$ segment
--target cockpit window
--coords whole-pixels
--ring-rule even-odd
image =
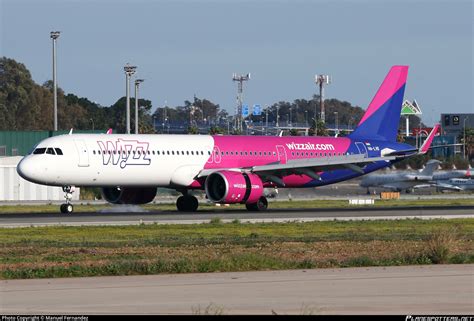
[[[53,148],[47,148],[46,153],[47,154],[56,155],[56,154]]]
[[[46,148],[36,148],[33,152],[33,154],[44,154],[46,150]]]
[[[55,148],[56,154],[59,155],[63,155],[63,153],[61,149],[59,148]]]

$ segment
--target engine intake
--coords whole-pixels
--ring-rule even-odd
[[[212,202],[225,204],[242,203],[249,204],[256,203],[263,194],[263,184],[259,176],[254,174],[229,171],[220,171],[212,173],[208,176],[205,182],[205,190],[208,197]]]
[[[149,188],[121,187],[107,187],[102,189],[102,195],[105,200],[110,203],[115,204],[132,204],[136,205],[149,203],[156,197],[157,187]]]

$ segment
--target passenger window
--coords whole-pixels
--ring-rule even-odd
[[[62,150],[59,148],[55,148],[56,154],[59,155],[63,155]]]
[[[167,151],[167,155],[170,155],[170,153],[171,152]]]
[[[53,148],[47,148],[46,153],[47,154],[56,155]]]
[[[204,155],[203,151],[201,151],[201,155]]]

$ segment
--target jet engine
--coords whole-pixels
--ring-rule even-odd
[[[157,188],[155,187],[146,188],[142,187],[106,187],[102,189],[102,195],[105,200],[110,203],[117,204],[132,204],[136,205],[141,204],[145,204],[150,202],[156,197]]]
[[[208,176],[205,182],[205,189],[207,197],[213,202],[225,204],[242,203],[249,204],[256,203],[263,194],[263,183],[259,176],[251,173],[245,173],[230,171],[220,171],[212,173]]]

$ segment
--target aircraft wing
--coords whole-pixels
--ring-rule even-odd
[[[458,186],[445,183],[438,183],[434,184],[434,186],[440,189],[453,190],[458,191],[462,191],[463,189]]]
[[[363,168],[368,164],[379,161],[390,161],[395,159],[395,157],[376,157],[368,158],[361,154],[356,154],[352,155],[348,155],[309,159],[293,160],[289,160],[284,164],[279,163],[255,166],[247,169],[248,171],[267,178],[269,180],[273,181],[279,185],[284,186],[281,177],[293,174],[306,175],[314,179],[320,179],[319,172],[341,169],[349,169],[361,174],[365,174]]]
[[[431,144],[433,140],[433,139],[440,127],[440,124],[436,124],[421,147],[419,149],[417,148],[408,149],[404,150],[390,151],[387,153],[382,154],[385,156],[396,156],[399,158],[403,158],[413,156],[419,154],[425,154],[428,150],[432,148]]]
[[[284,164],[278,162],[271,164],[240,168],[234,168],[204,169],[198,174],[197,178],[207,176],[214,172],[224,170],[229,170],[254,173],[278,184],[278,185],[285,186],[281,178],[282,177],[293,174],[306,175],[314,179],[320,179],[318,172],[340,169],[350,169],[355,172],[363,174],[363,168],[368,164],[379,161],[389,161],[397,159],[393,156],[385,157],[366,157],[362,154],[356,154],[352,155],[347,155],[295,160],[289,160]]]

